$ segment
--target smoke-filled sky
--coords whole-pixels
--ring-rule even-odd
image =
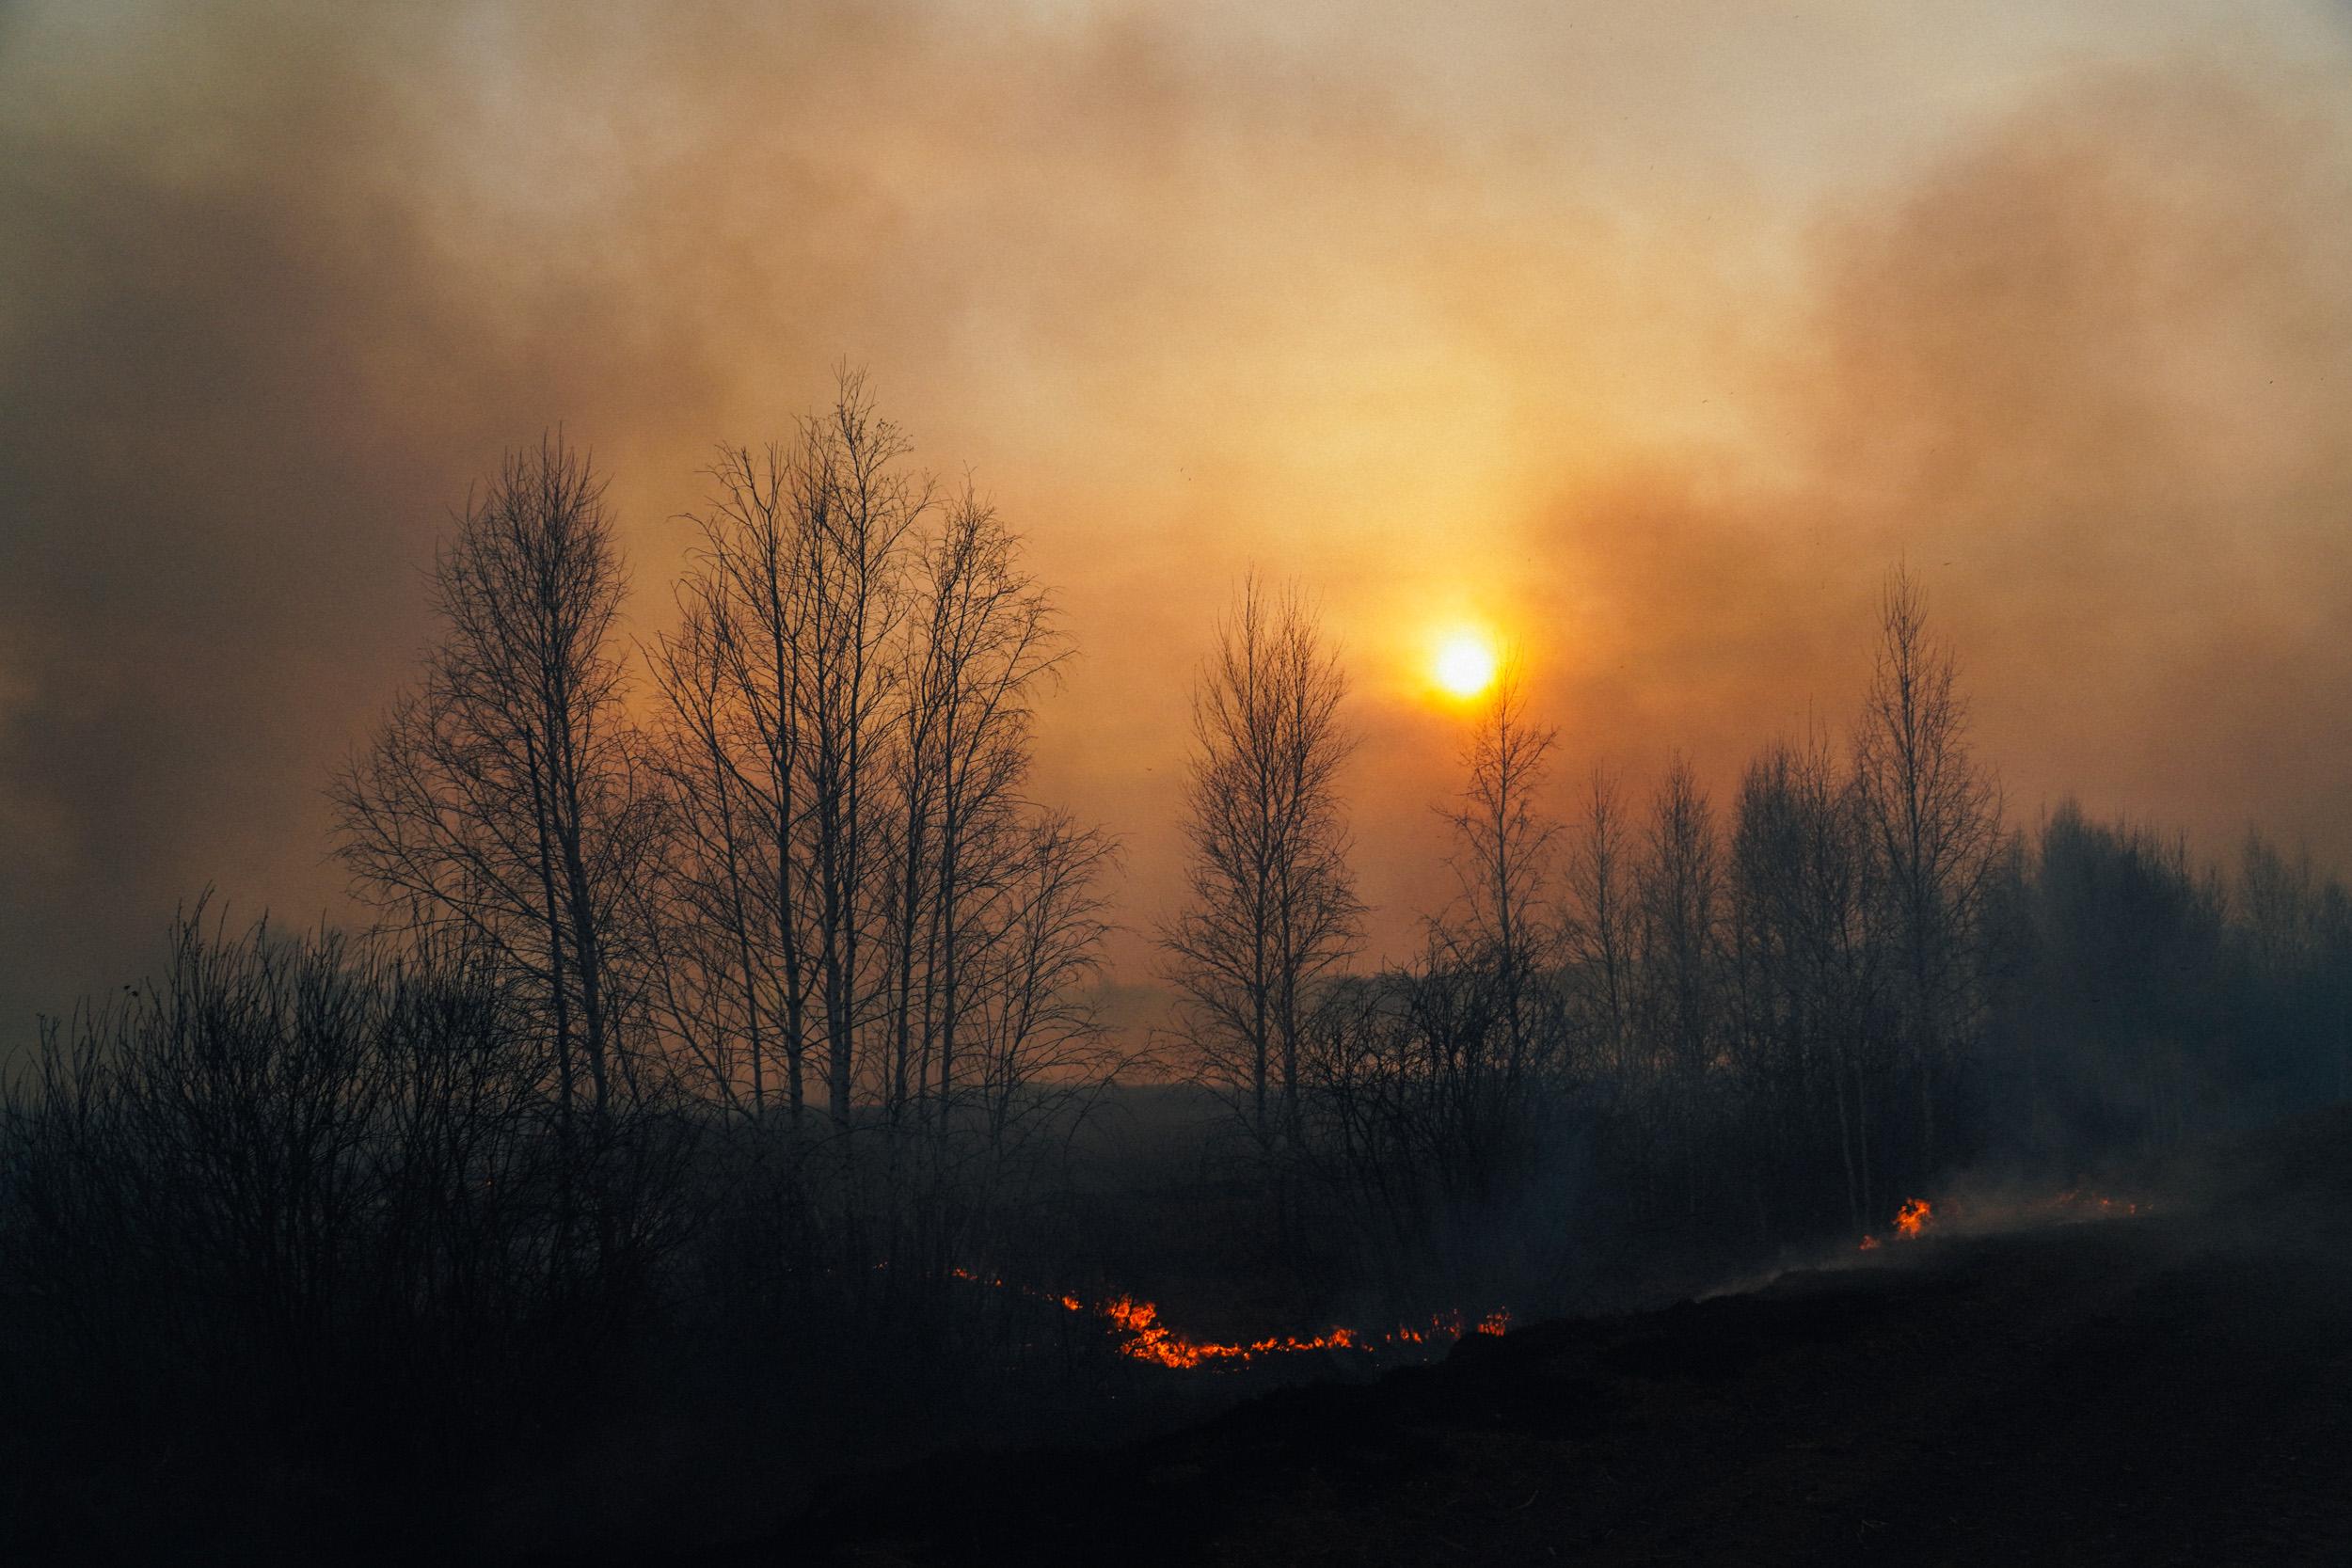
[[[2352,835],[2352,14],[2314,4],[1220,4],[219,6],[0,3],[0,1039],[84,988],[129,979],[172,905],[213,881],[239,912],[340,911],[321,792],[430,635],[423,569],[467,484],[556,422],[611,471],[647,627],[659,618],[712,443],[781,436],[851,362],[943,476],[973,478],[1026,533],[1083,653],[1045,716],[1038,787],[1123,837],[1120,917],[1143,931],[1173,896],[1187,678],[1236,578],[1252,564],[1316,593],[1352,671],[1359,869],[1388,945],[1437,897],[1457,721],[1425,689],[1428,640],[1468,619],[1518,644],[1567,784],[1607,758],[1641,785],[1679,746],[1723,791],[1756,745],[1812,723],[1842,735],[1861,692],[1882,575],[1907,559],[1961,653],[1983,748],[2024,822],[2065,793],[2228,847],[2250,821],[2342,863]],[[1148,946],[1127,936],[1118,978],[1148,978]]]

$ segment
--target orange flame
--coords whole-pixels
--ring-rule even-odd
[[[1159,1320],[1156,1306],[1122,1295],[1101,1307],[1103,1314],[1131,1338],[1120,1348],[1128,1356],[1183,1370],[1216,1363],[1241,1363],[1261,1355],[1367,1348],[1363,1338],[1351,1328],[1338,1327],[1307,1339],[1292,1336],[1272,1337],[1243,1344],[1191,1340],[1174,1332]],[[1416,1334],[1408,1342],[1419,1343],[1422,1338]]]
[[[2137,1216],[2153,1206],[2141,1200],[2117,1198],[2078,1188],[2016,1204],[2013,1209],[1994,1208],[1994,1214],[2008,1212],[2015,1217],[2052,1216],[2067,1220]],[[1933,1204],[1924,1198],[1906,1199],[1894,1220],[1893,1239],[1912,1239],[1949,1219],[1948,1212],[1940,1216]],[[1986,1212],[1971,1205],[1963,1211],[1963,1223],[1979,1227],[1989,1223]],[[1883,1244],[1880,1236],[1865,1235],[1858,1243],[1861,1251],[1876,1250]]]
[[[1468,1333],[1500,1337],[1508,1331],[1512,1316],[1508,1308],[1499,1308],[1468,1326],[1458,1311],[1432,1316],[1428,1332],[1405,1323],[1386,1334],[1371,1337],[1343,1325],[1308,1338],[1286,1335],[1245,1342],[1195,1341],[1177,1333],[1160,1320],[1156,1304],[1122,1294],[1090,1308],[1083,1299],[1068,1293],[1046,1292],[1020,1285],[1018,1293],[1053,1304],[1073,1314],[1094,1311],[1126,1338],[1119,1347],[1123,1355],[1176,1369],[1240,1365],[1261,1356],[1294,1354],[1320,1351],[1377,1351],[1427,1344],[1434,1337],[1455,1341]],[[1009,1288],[1000,1275],[982,1275],[961,1266],[948,1270],[953,1278],[1000,1289]]]
[[[1894,1221],[1896,1240],[1906,1240],[1917,1237],[1931,1224],[1934,1207],[1928,1199],[1913,1198],[1903,1202]],[[1867,1252],[1879,1249],[1883,1244],[1878,1235],[1867,1234],[1861,1238],[1858,1250]]]

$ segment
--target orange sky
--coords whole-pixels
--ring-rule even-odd
[[[1859,693],[1878,578],[1908,558],[1962,649],[1984,745],[2026,819],[2065,791],[2225,844],[2251,819],[2344,858],[2352,595],[2352,33],[2320,5],[1874,5],[1840,6],[961,6],[310,8],[29,5],[0,16],[0,1009],[109,979],[176,899],[215,879],[240,908],[315,912],[335,897],[318,790],[427,635],[421,571],[449,508],[501,450],[559,420],[612,471],[648,618],[660,609],[709,443],[779,435],[850,359],[937,469],[975,479],[1028,534],[1083,653],[1046,717],[1038,785],[1123,837],[1122,918],[1146,927],[1171,896],[1186,676],[1235,578],[1252,565],[1315,592],[1353,672],[1359,870],[1389,947],[1445,887],[1435,803],[1452,784],[1454,721],[1425,690],[1428,639],[1466,617],[1516,642],[1568,776],[1612,759],[1640,786],[1678,745],[1722,784],[1758,743],[1811,721],[1841,733]]]

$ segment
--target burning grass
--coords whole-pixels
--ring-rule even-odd
[[[1178,1369],[1243,1364],[1254,1359],[1316,1352],[1355,1351],[1382,1355],[1434,1345],[1449,1345],[1470,1333],[1497,1336],[1507,1332],[1512,1314],[1501,1308],[1468,1325],[1460,1313],[1432,1315],[1426,1330],[1405,1324],[1376,1336],[1341,1325],[1309,1338],[1281,1335],[1241,1344],[1193,1340],[1174,1332],[1159,1320],[1156,1306],[1123,1296],[1104,1305],[1100,1310],[1127,1337],[1119,1348],[1129,1356]]]
[[[960,1267],[949,1271],[956,1279],[994,1289],[1012,1290],[1028,1298],[1056,1305],[1068,1313],[1095,1315],[1118,1339],[1119,1353],[1131,1358],[1177,1370],[1235,1368],[1258,1361],[1317,1353],[1355,1353],[1379,1357],[1415,1354],[1449,1346],[1470,1334],[1500,1337],[1508,1331],[1513,1313],[1505,1307],[1472,1320],[1458,1310],[1431,1315],[1425,1327],[1403,1323],[1384,1332],[1372,1333],[1339,1324],[1312,1337],[1283,1335],[1233,1342],[1195,1339],[1179,1333],[1161,1319],[1157,1305],[1124,1293],[1090,1305],[1077,1296],[1009,1284],[999,1275],[982,1275]]]
[[[1903,1203],[1894,1219],[1894,1237],[1899,1240],[1912,1240],[1924,1233],[1934,1221],[1934,1207],[1931,1201],[1920,1198],[1910,1198]],[[1860,1239],[1859,1251],[1871,1251],[1879,1249],[1883,1243],[1875,1234],[1866,1234]]]

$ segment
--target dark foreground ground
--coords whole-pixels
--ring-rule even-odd
[[[2129,1218],[2055,1219],[2045,1212],[1993,1234],[1931,1234],[1745,1291],[1651,1313],[1543,1324],[1462,1344],[1443,1365],[1395,1371],[1374,1384],[1300,1387],[1257,1400],[1205,1426],[1114,1451],[953,1457],[842,1492],[788,1533],[695,1560],[720,1563],[1254,1563],[1781,1562],[2352,1563],[2352,1115],[2332,1112],[2211,1152],[2150,1193],[2154,1212]]]

